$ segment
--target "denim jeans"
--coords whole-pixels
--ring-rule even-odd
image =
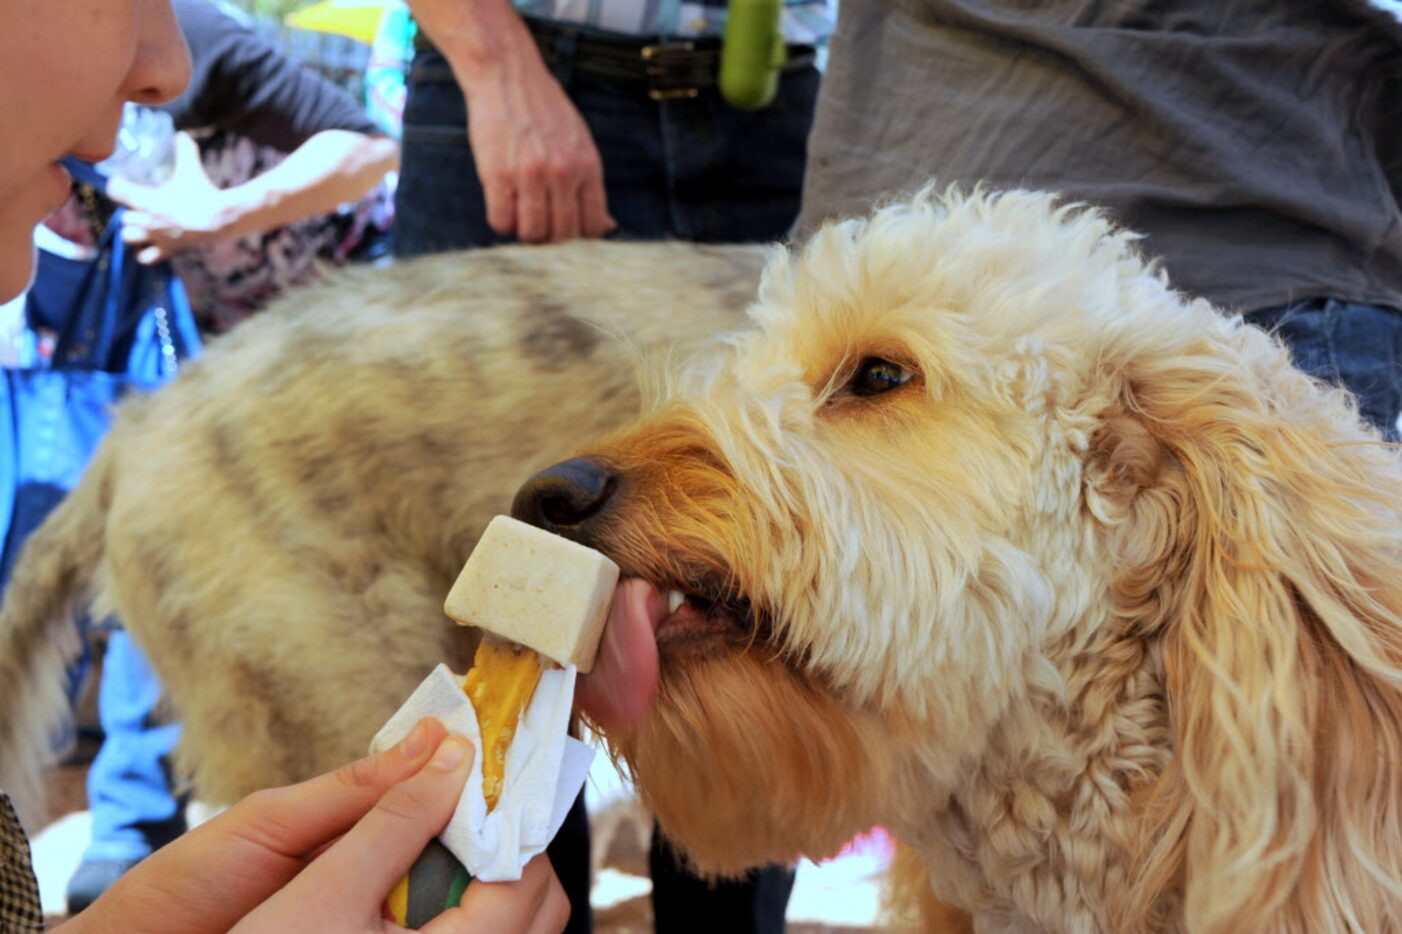
[[[609,211],[619,224],[615,236],[633,239],[673,238],[704,242],[744,242],[780,239],[787,234],[798,211],[808,135],[820,74],[812,66],[783,74],[775,103],[761,111],[739,111],[726,104],[714,89],[702,91],[696,99],[652,101],[642,89],[583,74],[565,61],[554,72],[587,123],[601,155]],[[487,226],[484,196],[467,139],[468,116],[464,99],[442,54],[424,49],[414,57],[404,115],[401,174],[396,195],[395,254],[404,257],[506,242]]]
[[[182,801],[172,790],[170,756],[180,732],[179,724],[161,722],[155,714],[162,688],[143,653],[123,629],[112,631],[105,654],[98,698],[99,715],[106,736],[87,776],[89,806],[93,815],[92,841],[83,857],[102,860],[139,860],[185,831]]]
[[[1311,375],[1350,390],[1357,399],[1361,414],[1391,441],[1399,441],[1398,418],[1402,411],[1402,310],[1385,306],[1340,301],[1327,298],[1313,298],[1282,306],[1254,311],[1244,316],[1247,321],[1279,336],[1289,347],[1296,365]]]

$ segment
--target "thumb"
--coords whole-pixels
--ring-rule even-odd
[[[203,175],[202,161],[198,145],[190,134],[182,131],[176,134],[174,140],[174,171],[179,175],[197,169]]]
[[[429,842],[444,829],[457,806],[476,752],[468,740],[450,735],[441,742],[429,763],[413,776],[391,788],[351,830],[299,875],[288,889],[299,888],[295,897],[315,902],[331,899],[329,907],[345,908],[344,901],[360,901],[367,910],[376,910],[392,887],[407,872]]]
[[[152,245],[141,250],[136,254],[136,259],[139,264],[148,266],[153,265],[170,256],[169,252],[160,246]]]
[[[114,174],[108,179],[105,190],[107,196],[117,203],[129,208],[143,210],[151,206],[151,193],[155,190],[150,186],[132,181],[119,174]]]

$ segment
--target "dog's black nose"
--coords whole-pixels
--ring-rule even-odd
[[[537,473],[524,483],[514,498],[511,511],[514,518],[566,537],[578,539],[583,535],[587,537],[589,526],[601,516],[617,484],[617,477],[607,464],[593,458],[579,457],[556,464]]]

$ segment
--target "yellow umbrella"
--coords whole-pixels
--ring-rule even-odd
[[[384,0],[324,0],[288,14],[284,19],[285,24],[293,28],[343,35],[368,45],[373,43],[384,9]]]

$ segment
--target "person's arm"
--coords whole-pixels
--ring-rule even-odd
[[[222,129],[288,155],[286,159],[260,178],[221,192],[205,176],[193,139],[178,136],[175,171],[166,183],[150,189],[114,179],[108,194],[131,208],[124,231],[127,241],[146,245],[137,256],[143,262],[153,262],[183,248],[226,235],[263,231],[332,210],[341,204],[358,199],[398,162],[398,148],[339,87],[291,60],[277,47],[216,7],[201,0],[177,0],[174,9],[192,52],[194,75],[185,93],[164,108],[179,129]]]
[[[195,142],[186,134],[178,136],[175,168],[170,179],[155,188],[113,178],[107,193],[130,209],[124,221],[123,236],[127,242],[142,245],[137,257],[141,263],[155,263],[180,250],[221,237],[265,231],[329,211],[360,198],[389,171],[398,167],[399,146],[387,137],[334,128],[315,133],[272,169],[241,185],[220,190],[205,176]]]
[[[270,229],[303,218],[330,211],[342,204],[358,200],[399,164],[399,146],[389,137],[335,129],[318,132],[271,170],[243,184],[224,191],[232,216],[229,233]]]
[[[544,64],[530,32],[507,0],[408,0],[416,20],[449,63],[465,97],[469,116],[469,142],[486,196],[488,223],[499,233],[531,242],[603,235],[617,226],[607,209],[601,158],[585,122]]]

